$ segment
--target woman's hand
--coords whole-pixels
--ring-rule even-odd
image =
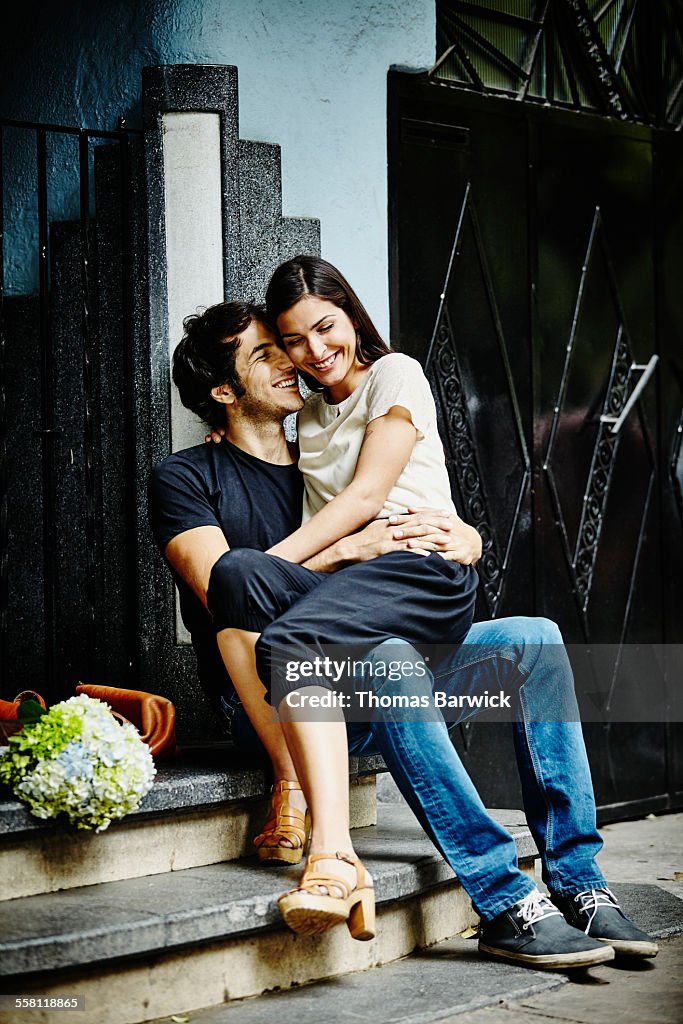
[[[205,434],[205,443],[213,442],[217,444],[221,443],[226,433],[226,429],[223,427],[216,427],[211,429],[210,433]]]
[[[410,507],[406,515],[392,515],[388,521],[393,530],[392,536],[395,541],[405,541],[408,548],[416,548],[423,552],[436,551],[448,560],[456,561],[464,565],[474,565],[480,559],[482,552],[482,544],[481,537],[475,529],[467,524],[456,514],[443,510]]]
[[[328,568],[336,568],[356,562],[369,560],[389,552],[408,549],[424,556],[436,551],[446,559],[456,561],[465,565],[473,565],[480,558],[482,549],[481,538],[475,529],[464,522],[456,515],[444,510],[410,508],[407,513],[374,521],[363,529],[339,542],[335,547],[341,549],[339,562]]]

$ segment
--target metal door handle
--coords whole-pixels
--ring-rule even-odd
[[[611,428],[611,433],[618,434],[624,423],[654,372],[659,359],[658,355],[653,355],[647,364],[639,364],[633,363],[630,368],[632,370],[640,370],[641,374],[640,378],[634,389],[618,417],[603,414],[600,418],[600,422],[613,424]]]

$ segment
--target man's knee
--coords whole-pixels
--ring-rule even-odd
[[[391,694],[393,698],[399,695],[411,697],[422,693],[431,694],[432,678],[427,662],[409,642],[398,638],[390,638],[373,648],[359,659],[357,669],[357,684],[362,688],[371,689],[378,695]]]
[[[563,640],[560,630],[556,623],[549,619],[541,616],[514,616],[492,621],[491,625],[497,629],[501,642],[521,646],[539,646],[555,644],[563,645]]]
[[[563,645],[564,641],[558,625],[553,621],[545,617],[538,616],[527,619],[528,627],[528,642],[544,645],[552,644],[557,645]]]

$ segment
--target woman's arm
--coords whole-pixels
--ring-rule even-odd
[[[376,517],[382,509],[387,497],[409,460],[417,439],[417,430],[413,424],[408,410],[401,406],[393,406],[382,416],[372,420],[366,428],[353,479],[346,488],[293,534],[269,549],[269,553],[293,562],[301,563]]]

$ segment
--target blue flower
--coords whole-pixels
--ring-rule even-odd
[[[55,760],[63,767],[66,779],[80,778],[85,779],[92,779],[94,775],[94,770],[91,758],[85,746],[82,741],[70,741]]]

